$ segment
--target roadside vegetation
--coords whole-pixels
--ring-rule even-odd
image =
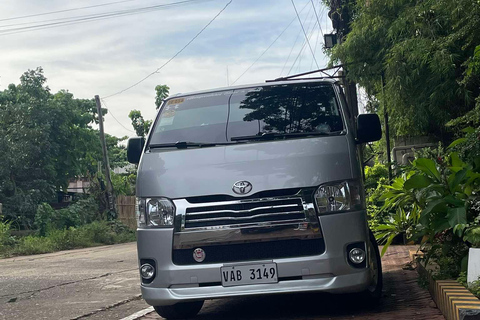
[[[97,108],[94,99],[78,99],[66,89],[53,94],[45,82],[48,82],[41,67],[34,70],[29,70],[22,75],[18,85],[10,84],[7,89],[0,91],[0,192],[0,257],[42,253],[107,244],[135,241],[135,233],[117,220],[116,212],[107,211],[106,182],[103,172],[103,159],[99,133],[94,127],[98,122]],[[123,168],[127,166],[125,142],[128,136],[118,137],[106,134],[106,142],[111,168]],[[135,168],[128,169],[122,174],[111,173],[115,196],[135,194]],[[146,135],[152,122],[143,118],[140,113],[132,111],[132,125],[138,135]],[[69,181],[80,179],[90,182],[88,187],[73,194],[67,192]],[[161,85],[156,88],[158,104],[168,95],[168,86]],[[64,196],[73,198],[62,204]],[[106,115],[109,111],[103,108],[101,114]]]
[[[369,159],[370,166],[365,168],[367,202],[370,226],[380,244],[385,245],[382,254],[392,244],[418,244],[425,253],[426,261],[438,267],[433,277],[456,279],[466,270],[468,248],[480,246],[480,32],[480,2],[476,0],[432,0],[420,1],[358,0],[348,2],[335,13],[351,17],[353,22],[346,27],[347,36],[329,52],[333,64],[344,63],[347,67],[347,76],[362,87],[368,99],[365,109],[380,115],[389,112],[391,145],[400,138],[426,136],[439,142],[437,147],[415,151],[415,160],[406,166],[387,162],[385,137],[365,150],[365,159]],[[388,165],[393,167],[393,178],[389,182]]]

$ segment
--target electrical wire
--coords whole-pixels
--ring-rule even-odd
[[[301,29],[298,33],[293,45],[285,62],[283,66],[279,75],[279,78],[282,75],[285,68],[295,47],[298,40],[298,39],[302,33]]]
[[[84,19],[91,19],[111,16],[120,15],[127,15],[127,14],[145,11],[154,11],[157,9],[162,9],[166,7],[170,7],[177,6],[194,2],[198,2],[203,1],[201,0],[184,0],[177,2],[157,5],[144,7],[134,8],[127,9],[100,13],[81,15],[66,17],[35,21],[27,22],[16,23],[4,25],[0,25],[0,28],[3,28],[16,26],[34,24],[38,24],[38,26],[49,25],[49,23],[56,21],[62,21],[66,23],[73,21],[78,21]],[[202,0],[207,2],[208,0]],[[35,25],[30,27],[36,27]],[[14,28],[9,30],[15,30]]]
[[[311,21],[310,18],[309,18],[303,21],[303,23],[305,26],[306,31],[309,36],[309,38],[311,38],[315,29],[317,23],[313,12],[312,16],[313,18]],[[297,67],[297,72],[295,73],[300,73],[303,58],[304,58],[303,49],[300,56],[299,55],[299,59]],[[308,25],[307,27],[307,23],[308,21]],[[312,8],[313,10],[313,5]],[[313,23],[313,27],[312,25]]]
[[[296,38],[295,39],[294,43],[285,62],[279,75],[279,77],[282,75],[285,68],[295,47],[297,42],[300,37],[301,33],[302,35],[302,30],[300,29],[298,33]],[[312,7],[310,7],[310,8],[306,15],[305,21],[308,21],[309,19],[310,13],[312,9]]]
[[[116,122],[126,130],[132,133],[137,133],[127,128],[115,117],[111,111],[110,107],[109,109],[108,107],[104,100],[105,99],[100,99],[102,102],[107,108],[108,109],[108,113],[106,114],[110,114]]]
[[[304,41],[304,42],[297,56],[288,72],[288,74],[290,74],[295,65],[297,61],[301,55],[306,45],[307,45],[307,41]],[[317,23],[316,21],[312,29],[312,30],[314,29]],[[310,37],[314,34],[312,33],[311,32]]]
[[[311,0],[311,1],[315,14],[319,27],[320,31],[322,35],[323,38],[324,36],[324,35],[323,31],[321,27],[320,21],[316,11],[315,4],[314,6],[313,0]]]
[[[305,36],[306,40],[311,52],[316,64],[317,68],[320,69],[320,68],[317,61],[316,60],[315,55],[313,51],[306,33],[302,22],[301,20],[298,12],[295,5],[294,0],[291,0],[291,2],[293,6],[298,19],[300,23]]]
[[[26,32],[62,26],[75,24],[106,19],[122,16],[126,16],[136,14],[146,13],[170,8],[197,2],[214,1],[212,0],[185,0],[183,1],[146,7],[136,8],[111,12],[78,16],[66,18],[61,18],[39,21],[0,26],[0,28],[36,23],[36,25],[0,30],[0,36]],[[58,22],[52,22],[54,21],[60,21]]]
[[[314,9],[314,11],[316,16],[320,33],[318,33],[317,31],[317,37],[315,42],[314,51],[316,54],[317,50],[317,46],[319,42],[319,36],[321,32],[322,36],[322,40],[324,38],[324,34],[322,28],[317,14],[316,9],[312,1],[312,5]],[[320,14],[320,16],[322,16],[324,12],[326,7],[324,6]],[[310,67],[311,70],[313,67],[313,58]]]
[[[226,10],[227,7],[231,4],[233,0],[230,0],[204,27],[193,37],[193,38],[168,60],[162,65],[154,71],[139,81],[128,87],[116,93],[107,96],[102,99],[107,99],[113,96],[121,94],[126,91],[136,86],[144,81],[153,75],[157,73],[173,60],[182,52],[194,41],[199,37],[202,32],[210,26],[222,12]]]
[[[7,18],[0,19],[0,23],[2,21],[6,21],[15,20],[33,17],[46,15],[50,15],[59,13],[68,12],[87,9],[106,6],[122,3],[136,1],[138,0],[122,0],[124,1],[119,1],[101,4],[82,7],[67,9],[36,14],[33,14],[22,16]]]
[[[232,82],[232,86],[233,85],[251,69],[263,56],[276,42],[287,30],[292,24],[296,19],[295,17],[287,26],[275,39],[262,53],[243,73],[234,81]],[[300,12],[307,6],[305,5],[301,10]]]

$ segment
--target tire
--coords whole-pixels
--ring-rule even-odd
[[[166,306],[154,306],[155,311],[162,317],[168,319],[183,319],[195,317],[201,309],[205,301],[201,300],[202,301],[184,302],[178,303],[174,305]]]
[[[372,281],[368,288],[362,293],[362,297],[368,305],[373,306],[378,305],[382,297],[383,281],[381,258],[377,242],[371,230],[369,230],[370,246],[369,250],[370,254],[368,264],[372,274]]]

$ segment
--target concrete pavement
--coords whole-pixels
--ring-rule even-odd
[[[124,244],[58,252],[56,253],[28,256],[5,259],[0,259],[0,319],[80,319],[84,318],[93,319],[101,315],[101,319],[119,319],[147,307],[140,297],[139,279],[137,265],[136,243]]]

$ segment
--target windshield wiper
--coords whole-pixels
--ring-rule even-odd
[[[335,132],[309,132],[287,133],[281,133],[265,132],[257,134],[258,135],[243,136],[231,137],[231,141],[254,140],[272,140],[280,138],[287,138],[285,139],[292,138],[300,137],[315,136],[329,136],[341,134],[344,131],[337,131]]]
[[[211,143],[193,142],[183,141],[180,141],[173,143],[155,144],[151,144],[147,147],[150,149],[165,148],[170,148],[185,149],[191,147],[197,147],[201,148],[206,147],[211,147],[219,145],[228,145],[235,144],[231,142]]]

